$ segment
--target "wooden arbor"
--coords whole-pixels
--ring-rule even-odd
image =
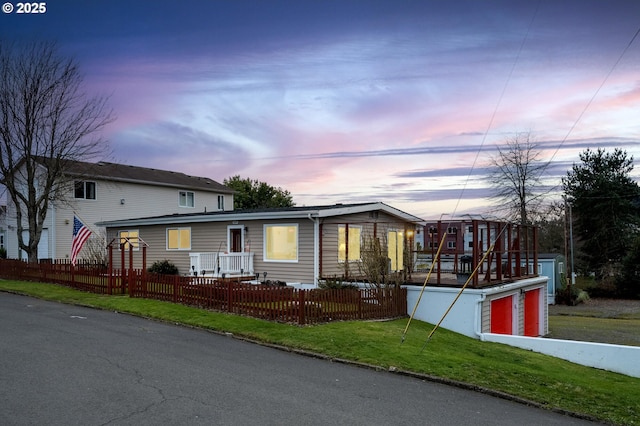
[[[114,247],[118,247],[120,254],[120,287],[124,295],[125,289],[129,290],[134,281],[133,252],[133,247],[139,247],[142,251],[142,269],[143,279],[146,272],[146,252],[148,244],[138,237],[133,238],[127,237],[113,238],[108,245],[108,293],[112,294],[113,289],[117,287],[115,284],[117,275],[114,271]],[[125,262],[125,252],[129,252],[128,259],[128,268]]]

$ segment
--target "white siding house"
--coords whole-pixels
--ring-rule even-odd
[[[191,176],[182,173],[103,162],[96,163],[74,162],[67,169],[66,175],[70,182],[69,189],[62,200],[52,202],[43,226],[43,231],[38,251],[38,258],[68,258],[70,253],[74,213],[96,233],[104,234],[104,229],[96,225],[97,222],[144,216],[233,210],[233,190],[208,178]],[[19,253],[16,228],[15,206],[9,201],[7,208],[7,226],[6,245],[9,258],[25,258],[25,253]]]

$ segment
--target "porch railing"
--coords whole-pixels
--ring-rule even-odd
[[[191,275],[220,277],[224,274],[226,276],[243,275],[245,276],[254,274],[253,252],[234,252],[230,253],[220,252],[204,252],[200,253],[189,253]]]

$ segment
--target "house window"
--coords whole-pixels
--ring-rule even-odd
[[[448,227],[447,229],[447,233],[450,234],[456,234],[457,232],[457,228],[455,227]]]
[[[429,229],[429,233],[433,235],[433,234],[437,234],[438,232],[436,227],[430,227]]]
[[[168,228],[167,231],[166,246],[167,250],[191,250],[191,228]]]
[[[473,226],[468,226],[467,230],[469,233],[473,233]]]
[[[298,224],[292,224],[290,225],[264,225],[264,261],[298,262]]]
[[[473,241],[469,241],[468,243],[468,247],[471,248],[473,248]]]
[[[0,248],[5,248],[4,235],[4,233],[0,233]]]
[[[224,210],[224,196],[222,195],[218,195],[217,200],[217,206],[218,210]]]
[[[447,248],[450,249],[455,249],[456,247],[456,241],[448,241],[447,244]]]
[[[121,245],[124,243],[124,249],[129,251],[132,247],[134,251],[139,249],[139,230],[124,230],[118,232],[118,237]]]
[[[404,269],[404,237],[402,231],[393,230],[389,230],[387,234],[388,256],[390,260],[391,271],[399,271]]]
[[[348,231],[348,261],[355,261],[360,260],[361,234],[362,228],[359,226],[349,226]],[[344,262],[346,257],[347,247],[346,234],[344,225],[340,225],[338,228],[338,261]]]
[[[190,191],[179,191],[179,207],[188,207],[192,208],[195,206],[194,199],[195,197],[194,192]]]
[[[74,198],[78,199],[82,199],[95,200],[96,198],[96,183],[91,181],[74,181]]]

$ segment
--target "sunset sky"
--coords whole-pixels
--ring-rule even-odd
[[[530,132],[551,164],[547,171],[547,185],[557,185],[585,148],[622,148],[640,162],[640,0],[455,1],[350,0],[84,1],[48,0],[44,15],[0,13],[0,40],[54,40],[63,54],[73,56],[81,66],[88,93],[108,95],[117,120],[104,131],[111,153],[104,160],[210,177],[220,182],[233,174],[256,179],[290,190],[297,205],[381,201],[428,220],[452,213],[493,213],[483,175],[497,144],[517,133]]]

